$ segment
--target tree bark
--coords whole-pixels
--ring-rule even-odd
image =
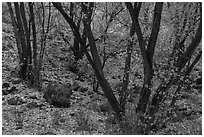
[[[17,23],[15,19],[14,13],[10,2],[7,2],[7,6],[8,5],[11,18],[12,22],[13,29],[16,40],[17,47],[18,51],[18,54],[20,61],[23,60],[22,53],[22,49],[20,44],[21,44],[19,31],[18,31],[17,27]]]
[[[25,34],[24,32],[22,20],[20,12],[20,10],[18,2],[14,2],[16,16],[17,22],[17,27],[19,31],[20,38],[22,50],[22,60],[20,62],[20,67],[19,76],[24,80],[26,80],[27,75],[26,71],[27,73],[28,61],[27,56],[28,52],[25,38]]]
[[[32,33],[33,41],[32,40],[33,44],[32,42],[33,54],[33,60],[34,76],[34,81],[37,87],[39,87],[40,83],[39,79],[40,75],[40,69],[39,69],[37,61],[38,61],[37,56],[37,45],[36,32],[35,17],[34,13],[33,8],[34,3],[30,2],[28,3],[30,14],[30,20]]]
[[[105,95],[109,102],[112,107],[112,108],[116,114],[116,115],[119,121],[121,118],[121,113],[120,115],[121,110],[119,104],[119,103],[116,98],[114,94],[113,95],[113,90],[112,90],[110,85],[106,79],[105,78],[103,73],[101,61],[97,50],[95,42],[91,29],[90,24],[91,18],[90,14],[92,13],[92,8],[89,7],[90,10],[88,12],[87,8],[88,9],[87,7],[82,7],[87,9],[84,10],[86,11],[85,14],[87,14],[83,20],[84,25],[86,33],[89,43],[91,51],[92,58],[86,51],[86,55],[95,72],[96,76]],[[91,6],[93,6],[92,4]]]
[[[24,3],[22,2],[20,2],[20,12],[22,20],[24,33],[23,32],[24,36],[23,36],[25,40],[26,45],[25,43],[27,53],[26,56],[27,60],[26,64],[27,62],[26,75],[27,79],[31,82],[31,86],[32,85],[34,81],[34,77],[32,65],[32,54],[31,50],[30,37],[30,33],[28,28],[28,24],[27,22],[25,10]]]

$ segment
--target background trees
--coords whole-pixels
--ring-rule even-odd
[[[121,127],[124,126],[124,122],[127,114],[127,104],[130,97],[137,93],[139,97],[133,97],[134,103],[134,111],[137,116],[138,123],[142,123],[140,132],[147,135],[161,120],[161,110],[166,112],[162,114],[171,115],[170,110],[174,108],[177,100],[181,94],[183,88],[191,73],[201,58],[202,20],[202,7],[201,3],[145,3],[138,2],[132,3],[82,3],[64,3],[55,2],[51,3],[7,3],[9,9],[20,62],[20,67],[19,74],[22,79],[35,82],[38,86],[42,83],[40,74],[43,64],[44,55],[48,51],[54,52],[46,55],[56,56],[57,48],[65,47],[65,52],[69,54],[66,61],[69,65],[69,70],[79,75],[81,69],[79,63],[88,61],[93,70],[94,74],[89,76],[93,80],[93,84],[97,83],[93,90],[105,96],[110,104]],[[53,60],[50,60],[54,65]]]

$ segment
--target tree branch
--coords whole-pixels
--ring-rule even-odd
[[[188,61],[195,50],[199,45],[200,42],[202,38],[202,15],[201,15],[199,27],[198,28],[196,34],[191,43],[187,48],[185,52],[183,54],[178,62],[178,66],[177,64],[179,70],[181,70],[185,65]]]

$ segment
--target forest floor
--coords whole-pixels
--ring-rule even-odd
[[[36,89],[32,87],[30,87],[28,83],[21,81],[16,77],[14,69],[16,65],[15,54],[11,54],[14,52],[7,51],[3,52],[2,83],[2,135],[64,135],[89,134],[93,134],[97,135],[102,134],[109,134],[113,133],[113,128],[109,128],[114,125],[107,123],[107,118],[112,119],[110,108],[105,109],[106,112],[101,112],[99,107],[103,104],[107,105],[107,101],[104,97],[92,92],[92,86],[89,82],[77,80],[74,80],[78,78],[74,73],[57,70],[47,71],[47,69],[44,73],[44,77],[45,76],[42,87],[43,90],[40,92]],[[89,94],[78,91],[74,92],[75,99],[71,101],[71,106],[68,108],[57,108],[47,103],[43,97],[43,94],[49,81],[55,81],[63,83],[69,83],[73,84],[73,81],[78,83],[81,87],[88,88]],[[78,121],[83,120],[87,120],[86,125],[78,125],[81,123]],[[80,114],[84,115],[81,119],[75,114]],[[117,128],[117,124],[113,126]]]
[[[93,135],[118,134],[138,134],[134,132],[134,128],[130,132],[122,133],[118,125],[114,120],[111,109],[107,101],[107,99],[97,93],[94,93],[92,87],[92,83],[89,78],[85,77],[81,79],[78,79],[77,75],[69,71],[66,71],[55,65],[54,67],[50,63],[44,64],[43,79],[42,91],[38,91],[37,89],[30,87],[28,83],[20,81],[16,76],[16,72],[15,68],[17,65],[16,51],[12,45],[14,44],[9,44],[8,39],[3,39],[2,58],[2,134],[5,135],[78,135],[89,134]],[[202,135],[202,91],[200,89],[187,92],[183,95],[182,99],[178,101],[181,110],[176,114],[176,118],[173,121],[166,123],[166,127],[156,132],[152,132],[151,134],[156,134],[163,135],[167,134],[174,135]],[[51,81],[56,81],[62,83],[72,83],[77,82],[80,86],[89,89],[85,92],[76,91],[74,94],[75,98],[72,100],[70,108],[57,108],[47,103],[43,97],[43,91],[45,91],[47,84]],[[134,103],[128,103],[128,108],[131,112],[135,109]],[[109,75],[109,79],[114,84],[120,82],[115,80]],[[10,31],[6,35],[10,38]],[[112,65],[112,70],[117,70]],[[81,124],[85,121],[85,125]],[[102,106],[105,107],[102,111]],[[111,75],[115,75],[112,72]]]
[[[39,92],[34,88],[29,87],[27,83],[23,82],[18,83],[18,80],[11,75],[12,69],[15,65],[14,61],[9,61],[8,52],[4,52],[3,61],[3,67],[2,80],[3,84],[8,83],[9,87],[3,89],[14,89],[13,93],[6,95],[2,95],[2,135],[43,135],[48,134],[65,135],[88,134],[93,134],[97,135],[102,134],[123,134],[119,131],[117,131],[119,128],[117,124],[112,124],[115,122],[108,122],[111,117],[111,111],[107,110],[106,112],[103,112],[99,109],[101,105],[107,102],[107,101],[104,97],[97,94],[98,93],[93,93],[91,83],[85,81],[76,80],[76,75],[72,73],[66,73],[62,74],[62,71],[54,71],[46,72],[47,77],[47,81],[45,80],[43,85],[43,89],[45,89],[48,82],[53,80],[57,81],[66,82],[67,79],[71,84],[74,81],[78,83],[80,86],[87,87],[89,93],[84,93],[77,91],[74,94],[76,98],[72,101],[72,105],[68,108],[57,108],[48,104],[43,97],[43,91]],[[202,94],[197,92],[193,92],[186,95],[185,99],[179,102],[186,108],[185,117],[182,111],[179,119],[179,116],[176,121],[169,123],[168,124],[167,128],[152,134],[202,134]],[[87,121],[87,125],[81,128],[77,120],[76,114],[80,111],[84,112],[82,114]],[[125,133],[128,134],[135,134],[133,133]],[[15,100],[17,102],[15,105]]]

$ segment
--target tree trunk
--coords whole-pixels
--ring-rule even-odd
[[[147,48],[146,49],[144,41],[143,39],[141,30],[139,26],[138,20],[136,21],[137,23],[137,27],[136,31],[139,41],[140,49],[142,53],[143,60],[144,76],[143,88],[141,93],[139,103],[137,108],[136,109],[137,112],[140,112],[145,113],[149,102],[149,98],[151,93],[151,81],[153,77],[154,70],[153,69],[153,57],[157,39],[159,31],[160,26],[161,16],[163,5],[163,3],[159,3],[161,2],[155,4],[154,15],[153,24],[151,34],[149,39],[148,42]]]
[[[140,112],[145,113],[147,108],[148,102],[149,104],[149,99],[151,92],[151,82],[153,75],[153,70],[151,64],[145,61],[144,62],[144,78],[143,87],[140,95],[140,99],[138,105],[137,109],[136,107],[136,112]]]
[[[22,2],[20,2],[20,12],[22,20],[24,33],[23,33],[24,35],[25,43],[27,54],[26,56],[27,60],[26,76],[28,80],[29,80],[31,85],[35,84],[34,83],[34,77],[32,65],[32,54],[31,50],[30,37],[30,33],[28,28],[28,24],[27,22],[25,10],[24,3]]]
[[[20,69],[19,74],[20,78],[23,78],[21,79],[26,80],[27,74],[28,60],[27,55],[28,53],[25,37],[23,26],[22,20],[20,12],[19,5],[17,2],[14,2],[15,9],[17,21],[17,28],[18,28],[21,41],[22,53],[22,60],[20,60]]]
[[[109,102],[114,112],[115,112],[118,119],[119,121],[121,118],[121,113],[120,113],[121,111],[119,103],[116,98],[114,94],[113,95],[113,90],[112,90],[110,85],[103,75],[101,74],[96,65],[93,61],[87,50],[86,49],[85,53],[87,57],[87,58],[91,65],[94,70],[95,73],[100,85],[102,89],[105,94],[105,95]]]
[[[33,9],[33,4],[35,4],[30,2],[28,3],[30,14],[30,21],[32,30],[33,44],[32,42],[33,50],[33,63],[34,67],[33,65],[34,71],[34,82],[37,87],[39,87],[39,79],[40,71],[38,67],[37,58],[37,44],[36,33],[35,18],[34,12]]]
[[[8,5],[11,18],[12,22],[13,29],[16,40],[16,41],[18,52],[19,59],[20,61],[23,60],[22,53],[22,49],[20,43],[21,45],[21,41],[19,32],[17,28],[17,23],[15,19],[13,10],[10,2],[7,2],[7,6]]]
[[[110,85],[106,79],[105,78],[103,73],[102,64],[97,50],[95,42],[91,29],[90,24],[91,18],[90,14],[92,13],[91,7],[89,7],[89,10],[91,11],[85,10],[88,12],[85,12],[86,16],[87,17],[83,19],[84,27],[86,36],[87,36],[89,42],[91,53],[91,57],[89,54],[87,50],[86,51],[86,55],[95,72],[97,78],[102,89],[105,94],[105,95],[109,102],[112,107],[112,108],[116,114],[116,115],[119,121],[121,118],[121,113],[120,115],[121,110],[119,104],[119,103],[116,98],[114,94],[113,95],[113,90],[112,90]],[[84,4],[84,9],[87,8]],[[92,3],[89,5],[93,7]]]
[[[170,78],[169,82],[163,83],[158,87],[156,92],[153,97],[150,108],[148,111],[148,114],[151,118],[149,122],[149,123],[153,123],[155,119],[155,115],[158,111],[161,103],[165,95],[165,94],[170,87],[175,83],[179,82],[180,78],[179,77],[182,72],[182,70],[185,66],[187,62],[191,57],[193,53],[198,46],[200,42],[202,37],[202,33],[201,26],[202,23],[201,20],[198,28],[196,34],[191,43],[187,48],[186,50],[182,55],[179,61],[178,62],[177,67],[178,65],[178,71]],[[198,55],[198,57],[200,56],[202,55]],[[178,91],[180,90],[178,87]],[[188,73],[190,73],[189,71]],[[201,19],[202,21],[202,18]],[[192,70],[192,67],[191,68]]]

